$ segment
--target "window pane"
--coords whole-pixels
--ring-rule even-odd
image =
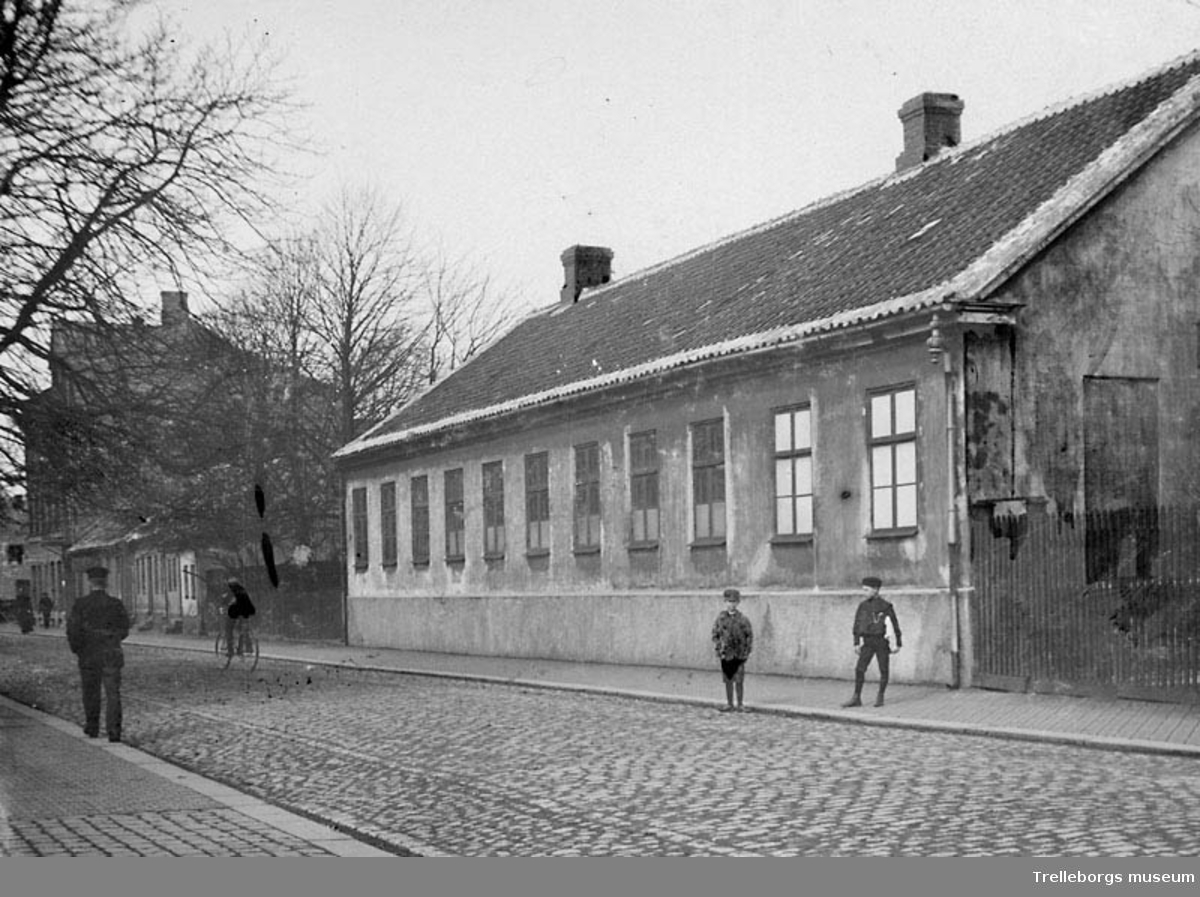
[[[794,500],[789,497],[780,497],[776,499],[776,530],[778,534],[785,535],[795,534],[793,514],[794,508]]]
[[[808,408],[795,412],[794,417],[794,447],[797,449],[810,449],[812,445],[811,436],[811,412]]]
[[[875,530],[893,529],[892,506],[892,490],[887,488],[873,490],[873,516],[872,525]]]
[[[793,469],[793,459],[789,458],[784,458],[776,460],[776,493],[777,497],[791,496],[795,494],[794,490]]]
[[[872,449],[872,472],[873,486],[879,487],[884,486],[889,486],[893,483],[892,458],[892,446],[877,446]]]
[[[875,396],[871,397],[871,433],[873,438],[885,437],[891,435],[893,431],[891,425],[891,398],[889,394]]]
[[[709,518],[711,507],[707,504],[697,504],[695,508],[695,536],[698,540],[710,537]]]
[[[796,533],[811,534],[813,531],[813,504],[812,497],[801,497],[796,500]]]
[[[657,540],[659,537],[659,512],[657,508],[651,508],[646,513],[646,540]]]
[[[895,428],[893,432],[898,434],[915,432],[915,390],[908,389],[895,393]]]
[[[916,482],[916,447],[915,442],[906,442],[894,445],[896,462],[895,481],[899,484],[910,484]]]
[[[645,512],[641,512],[635,511],[632,517],[632,526],[631,537],[634,542],[641,542],[647,540],[647,526],[646,522],[647,516]]]
[[[793,448],[792,435],[792,415],[786,412],[775,414],[775,450],[776,454],[789,452]]]
[[[907,485],[896,488],[897,517],[895,525],[899,527],[912,527],[917,525],[916,490],[916,485]]]
[[[813,492],[812,479],[812,461],[811,457],[800,457],[795,460],[795,494],[800,495],[809,495]]]
[[[722,500],[712,505],[712,535],[715,537],[724,537],[726,533],[725,528],[725,504]]]

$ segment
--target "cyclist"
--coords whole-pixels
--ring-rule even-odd
[[[232,576],[227,579],[228,594],[232,596],[232,600],[228,605],[226,611],[225,629],[227,653],[229,657],[233,656],[235,646],[234,631],[238,619],[248,619],[256,614],[256,609],[247,591],[237,578]],[[238,652],[241,653],[243,645],[237,644]]]

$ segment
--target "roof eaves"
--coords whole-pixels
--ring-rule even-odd
[[[451,428],[554,403],[575,396],[639,380],[682,367],[723,357],[773,348],[819,334],[834,331],[939,304],[954,293],[948,283],[918,293],[896,298],[823,318],[748,335],[656,359],[648,362],[488,406],[445,417],[433,422],[374,437],[365,434],[334,453],[333,458],[345,458]]]

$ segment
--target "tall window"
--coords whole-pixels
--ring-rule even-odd
[[[499,461],[484,463],[482,469],[484,525],[484,547],[485,557],[503,557],[505,550],[503,472],[503,463]]]
[[[723,420],[717,419],[692,425],[692,449],[694,524],[694,536],[697,541],[718,541],[724,539],[726,532],[725,509],[725,462]]]
[[[810,535],[813,531],[813,486],[812,463],[811,412],[810,407],[797,407],[776,412],[774,417],[775,425],[775,521],[776,533],[781,536]]]
[[[430,525],[428,477],[423,475],[414,477],[410,481],[412,560],[413,564],[421,566],[430,564]]]
[[[656,544],[659,538],[659,463],[655,430],[629,435],[631,509],[631,541],[634,546]]]
[[[527,531],[527,550],[532,553],[541,553],[548,552],[550,547],[550,520],[548,455],[545,451],[525,456],[526,521]]]
[[[459,468],[445,472],[444,480],[445,486],[445,512],[446,556],[447,560],[461,560],[464,556],[464,532],[463,469]]]
[[[917,527],[917,483],[915,387],[903,387],[870,394],[870,445],[872,500],[872,529],[878,532],[909,529]]]
[[[601,514],[599,445],[594,443],[575,446],[575,471],[574,532],[575,548],[587,550],[600,548],[600,524]]]
[[[355,565],[355,569],[361,570],[366,568],[369,562],[368,539],[367,492],[365,487],[352,489],[351,499],[352,509],[351,515],[352,521],[352,534]]]
[[[381,553],[382,566],[396,566],[398,553],[397,537],[396,482],[390,481],[382,484],[380,488],[380,527],[382,548]]]

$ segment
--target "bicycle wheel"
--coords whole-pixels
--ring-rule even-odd
[[[227,655],[225,664],[226,668],[234,666],[248,673],[256,669],[259,657],[259,643],[257,637],[249,630],[239,633],[235,633],[235,648],[231,655]]]
[[[227,669],[230,665],[233,657],[228,653],[225,633],[221,630],[216,637],[214,649],[216,655],[222,663],[222,668]]]

